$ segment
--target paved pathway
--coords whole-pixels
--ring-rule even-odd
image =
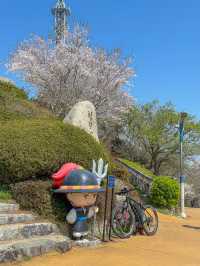
[[[200,209],[188,209],[187,212],[189,216],[185,221],[177,218],[163,215],[159,215],[161,220],[159,233],[155,237],[137,236],[130,239],[107,244],[100,247],[91,249],[77,248],[63,255],[53,253],[24,262],[15,264],[18,266],[53,266],[57,265],[62,266],[136,266],[200,266]]]

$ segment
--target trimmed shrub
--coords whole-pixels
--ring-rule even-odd
[[[164,176],[154,177],[152,188],[151,189],[150,198],[153,204],[158,207],[171,209],[172,208],[177,206],[179,198],[179,185],[177,181],[169,177]]]
[[[25,120],[11,121],[0,124],[0,180],[1,184],[8,184],[33,179],[48,179],[51,174],[59,169],[61,165],[67,162],[73,162],[79,164],[87,169],[91,169],[92,160],[102,158],[106,161],[109,161],[109,158],[105,151],[104,147],[88,134],[85,131],[71,125],[66,125],[59,121],[55,120],[37,120],[31,119],[29,120]]]
[[[64,223],[67,212],[71,207],[68,203],[64,194],[52,194],[52,186],[50,181],[25,181],[11,186],[11,191],[14,199],[19,203],[21,208],[25,210],[32,211],[45,218],[59,221]]]
[[[12,200],[12,197],[10,192],[8,191],[2,190],[0,187],[0,201],[7,201],[5,202]]]

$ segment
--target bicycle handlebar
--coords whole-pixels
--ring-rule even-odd
[[[127,189],[126,187],[124,188],[120,191],[115,193],[117,195],[126,195],[132,191],[135,191],[135,189]]]

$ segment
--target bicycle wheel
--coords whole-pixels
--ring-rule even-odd
[[[115,235],[121,238],[128,238],[136,232],[135,216],[133,212],[128,208],[126,208],[123,206],[118,206],[113,210],[112,219],[112,228]]]
[[[144,216],[143,223],[143,229],[146,235],[151,236],[155,235],[158,229],[158,216],[157,212],[153,207],[149,206],[145,206],[143,212]]]

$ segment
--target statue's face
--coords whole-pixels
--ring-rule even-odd
[[[86,207],[94,205],[96,201],[97,195],[97,193],[68,193],[67,195],[67,199],[69,200],[73,207]]]

